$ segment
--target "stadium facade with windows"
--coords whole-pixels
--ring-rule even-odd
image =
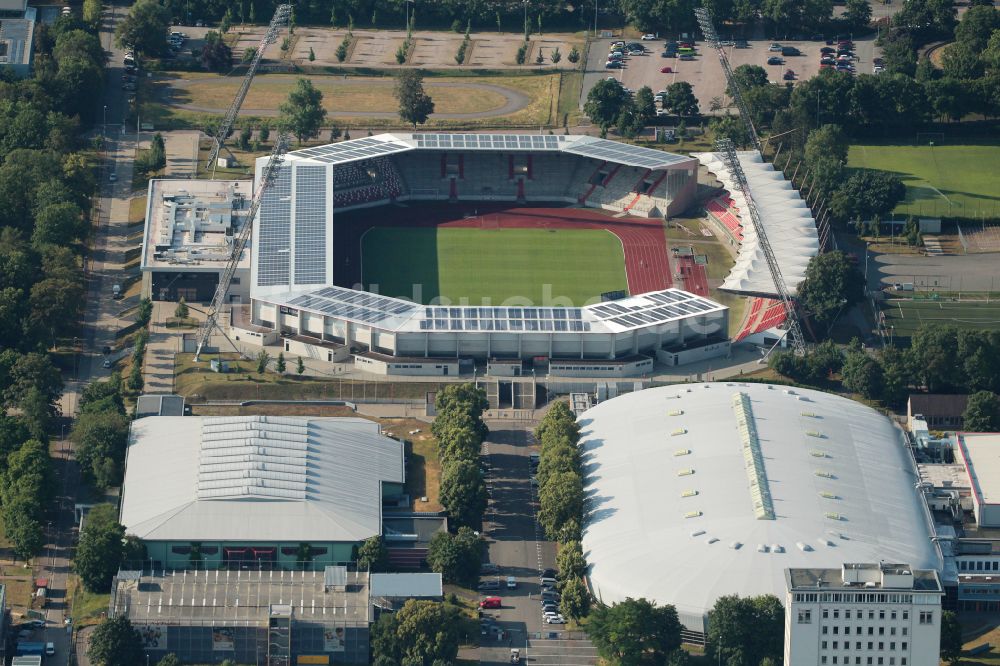
[[[286,351],[322,360],[345,363],[351,354],[368,355],[367,369],[379,372],[414,370],[407,374],[424,374],[435,367],[399,359],[536,358],[620,359],[655,353],[671,365],[727,352],[728,309],[708,299],[671,289],[583,307],[472,307],[421,305],[335,285],[333,259],[335,216],[342,211],[411,201],[487,201],[567,203],[662,217],[689,206],[696,184],[696,159],[586,136],[474,134],[383,134],[289,153],[262,202],[254,230],[251,264],[251,305],[234,312],[233,327],[240,340],[271,345],[283,336]],[[258,175],[266,157],[257,162]]]
[[[603,402],[579,415],[581,451],[588,462],[584,486],[587,497],[582,543],[590,567],[588,579],[595,597],[607,604],[640,597],[676,607],[683,626],[696,639],[706,631],[707,614],[720,596],[773,594],[784,600],[786,569],[840,568],[844,562],[911,562],[914,568],[942,570],[942,554],[933,539],[933,520],[921,493],[915,462],[907,449],[905,433],[889,419],[859,402],[817,391],[753,383],[719,382],[645,389]]]

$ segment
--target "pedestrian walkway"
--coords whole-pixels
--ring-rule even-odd
[[[559,638],[530,639],[524,651],[525,661],[533,666],[592,666],[598,664],[598,655],[597,650],[587,638],[566,640]]]

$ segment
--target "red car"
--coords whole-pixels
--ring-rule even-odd
[[[787,80],[793,80],[797,77],[794,71],[790,69],[788,69],[784,74],[784,79]]]
[[[499,609],[502,605],[502,601],[500,597],[487,597],[479,602],[480,608],[489,609]]]
[[[669,66],[661,68],[660,72],[663,73],[672,73],[675,71],[670,67]]]

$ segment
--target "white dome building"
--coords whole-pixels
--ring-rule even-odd
[[[832,394],[760,384],[719,382],[668,386],[631,393],[597,405],[580,416],[587,502],[583,541],[593,594],[605,604],[640,597],[675,606],[686,631],[704,633],[707,614],[720,596],[772,594],[784,599],[786,568],[839,568],[843,562],[896,562],[940,570],[941,554],[930,538],[930,516],[917,488],[918,479],[902,433],[890,420],[862,404]]]

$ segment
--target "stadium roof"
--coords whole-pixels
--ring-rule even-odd
[[[819,252],[819,239],[812,213],[798,192],[780,171],[776,171],[772,164],[763,162],[757,151],[737,153],[770,243],[776,257],[788,291],[793,295],[804,278],[809,260]],[[778,296],[777,290],[762,249],[758,243],[756,230],[750,218],[745,198],[719,153],[701,153],[693,155],[719,179],[732,198],[743,228],[743,237],[735,264],[720,288],[730,292],[755,295]]]
[[[547,151],[562,152],[631,166],[659,169],[690,162],[690,157],[583,135],[436,133],[387,133],[368,137],[294,151],[287,154],[286,159],[293,161],[305,160],[322,163],[341,164],[415,150],[504,151]]]
[[[839,568],[843,562],[906,562],[917,568],[940,568],[940,556],[930,540],[930,516],[915,486],[919,480],[900,431],[891,421],[860,403],[822,392],[756,384],[712,383],[668,386],[631,393],[597,405],[580,416],[588,502],[583,541],[594,594],[606,603],[641,597],[675,605],[687,629],[704,632],[704,617],[719,596],[773,594],[783,598],[785,568]]]
[[[682,290],[669,289],[576,308],[560,307],[524,307],[422,306],[403,299],[387,297],[339,287],[326,287],[318,290],[288,292],[272,295],[261,300],[395,331],[451,332],[456,331],[507,331],[517,333],[550,332],[579,332],[618,333],[726,310],[726,306]]]
[[[381,532],[381,482],[404,482],[402,444],[380,434],[378,424],[363,419],[254,416],[250,417],[153,417],[137,420],[132,424],[121,507],[121,521],[129,533],[149,541],[359,541]]]

